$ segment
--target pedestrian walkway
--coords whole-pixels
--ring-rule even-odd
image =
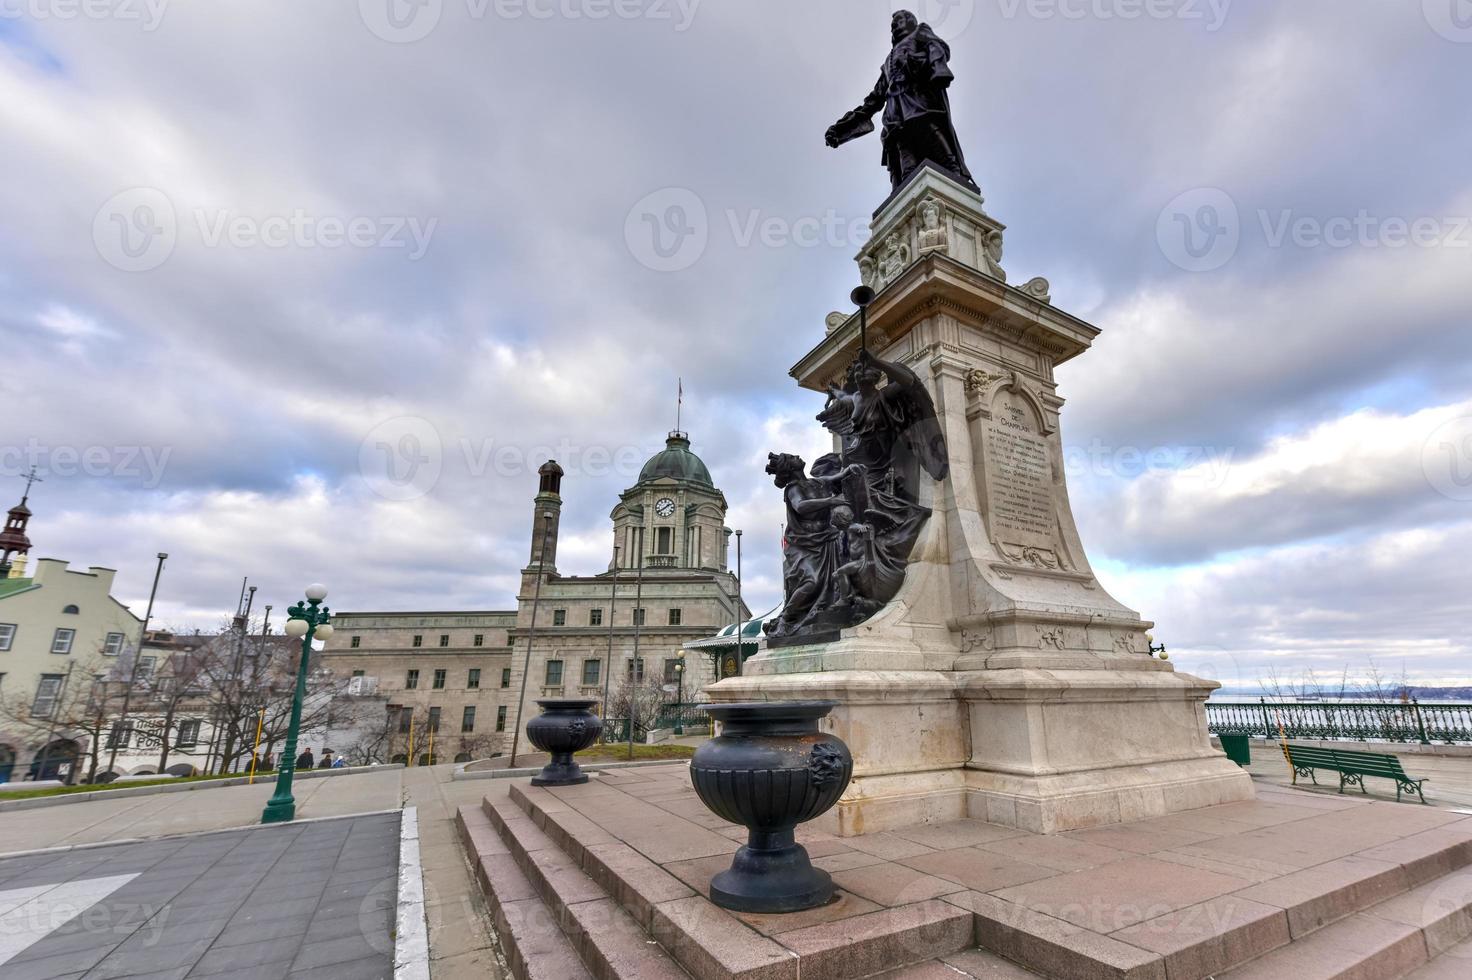
[[[230,976],[234,980],[386,980],[392,976],[400,814],[388,813],[0,858],[0,974],[8,980],[53,980],[71,978]]]
[[[507,780],[452,781],[453,765],[388,770],[297,782],[294,788],[298,821],[395,809],[408,805],[417,807],[430,939],[432,980],[499,980],[503,975],[479,891],[472,887],[467,863],[454,835],[451,820],[459,806],[479,802],[484,796],[505,797]],[[0,847],[6,852],[242,828],[258,827],[262,809],[274,790],[274,784],[264,780],[253,786],[236,786],[182,794],[164,794],[109,800],[105,798],[47,808],[0,813]],[[0,976],[10,980],[9,964],[0,968]],[[72,851],[83,856],[101,848]]]

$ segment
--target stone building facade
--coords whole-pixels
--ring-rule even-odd
[[[683,432],[673,432],[612,509],[613,541],[607,569],[590,575],[565,575],[556,567],[564,472],[553,460],[542,466],[533,503],[528,564],[522,572],[515,610],[475,612],[375,612],[334,614],[335,633],[324,651],[323,664],[339,676],[359,676],[362,695],[385,698],[395,755],[409,757],[411,734],[415,761],[427,761],[427,729],[435,727],[435,761],[510,753],[514,734],[537,712],[537,698],[603,698],[606,686],[612,700],[630,682],[667,687],[666,700],[693,699],[714,674],[710,658],[688,657],[683,680],[675,669],[684,645],[748,615],[727,560],[731,530],[725,526],[727,502]],[[523,736],[518,753],[529,748]]]

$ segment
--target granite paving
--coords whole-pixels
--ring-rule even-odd
[[[391,813],[261,827],[0,858],[0,975],[9,980],[218,977],[233,980],[301,980],[327,976],[343,980],[388,980],[392,975],[394,912],[397,889],[400,815]]]

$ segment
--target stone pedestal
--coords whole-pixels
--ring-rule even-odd
[[[925,381],[935,404],[952,463],[948,480],[922,487],[922,501],[933,509],[897,597],[878,615],[828,644],[765,650],[747,662],[744,675],[707,688],[712,701],[831,698],[840,702],[828,724],[854,751],[856,776],[831,818],[845,836],[967,816],[1046,833],[1124,821],[1252,797],[1251,779],[1209,744],[1202,704],[1218,684],[1181,673],[1151,655],[1144,635],[1150,624],[1106,593],[1093,574],[1073,520],[1065,480],[1054,367],[1087,351],[1099,329],[1050,305],[1047,281],[1036,278],[1020,289],[1006,284],[1000,265],[1003,226],[984,212],[981,196],[926,168],[875,216],[875,235],[857,258],[866,279],[879,291],[869,310],[868,346],[885,359],[903,362]],[[818,392],[840,383],[860,344],[857,315],[828,318],[828,335],[791,370],[800,385]]]

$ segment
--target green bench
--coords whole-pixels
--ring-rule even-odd
[[[1342,794],[1346,785],[1357,785],[1365,792],[1364,777],[1371,776],[1391,779],[1396,782],[1398,803],[1403,792],[1415,792],[1422,803],[1426,803],[1422,789],[1425,778],[1413,779],[1405,773],[1396,755],[1296,745],[1284,743],[1283,751],[1293,771],[1294,783],[1300,776],[1308,776],[1317,785],[1314,769],[1337,771]]]

